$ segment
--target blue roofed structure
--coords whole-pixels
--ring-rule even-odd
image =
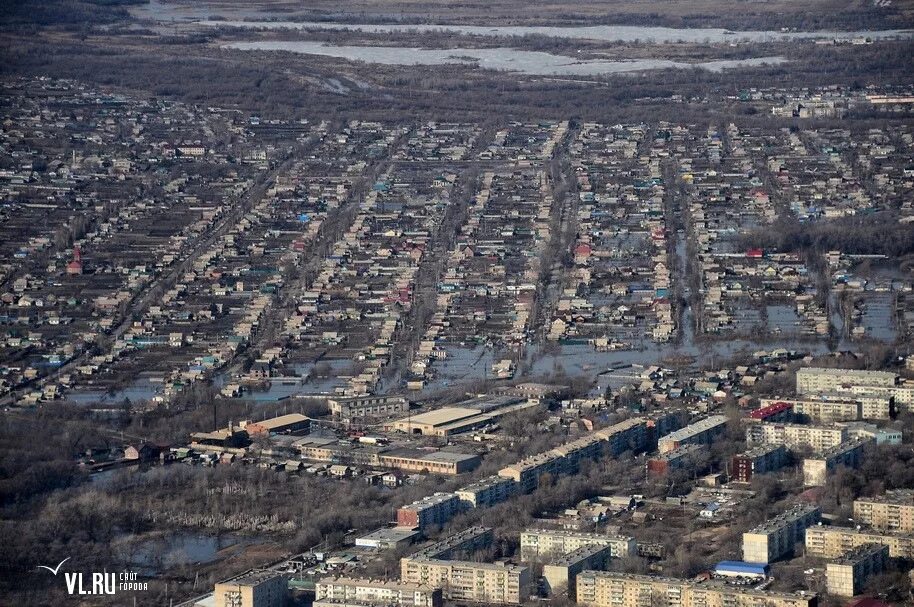
[[[714,573],[717,575],[728,576],[751,577],[767,578],[769,574],[769,565],[764,563],[752,563],[741,561],[721,561],[715,566]]]

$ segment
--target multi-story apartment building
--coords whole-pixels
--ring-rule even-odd
[[[901,531],[906,532],[914,532],[914,490],[907,489],[887,492],[884,496],[858,498],[854,503],[854,517],[857,522],[867,524],[875,528]]]
[[[576,594],[576,576],[584,570],[602,570],[610,556],[610,548],[606,546],[585,546],[548,563],[543,566],[543,576],[546,592],[551,595],[564,591],[573,599]]]
[[[812,486],[821,486],[825,484],[828,476],[840,466],[855,468],[859,466],[863,458],[864,451],[866,447],[875,443],[874,439],[857,437],[847,440],[836,447],[827,450],[818,456],[804,459],[803,466],[804,483],[807,487]]]
[[[888,532],[817,525],[807,528],[806,533],[805,545],[807,554],[814,556],[829,558],[836,558],[859,546],[870,543],[884,544],[889,548],[889,557],[910,560],[914,560],[914,534],[908,533]]]
[[[851,597],[860,593],[869,577],[881,572],[885,569],[889,556],[888,546],[871,543],[859,546],[844,555],[839,560],[826,564],[826,582],[828,595],[844,597]]]
[[[652,607],[656,605],[667,607],[757,607],[761,605],[768,607],[815,607],[817,600],[816,594],[782,593],[751,589],[744,586],[730,585],[716,580],[696,581],[656,576],[597,571],[585,571],[578,575],[576,598],[578,604],[596,607]]]
[[[495,563],[484,563],[452,560],[420,559],[405,556],[401,561],[401,578],[404,582],[442,588],[445,599],[458,602],[463,601],[491,604],[519,604],[527,599],[530,593],[531,577],[530,571],[527,567],[509,564]]]
[[[448,559],[459,553],[469,553],[490,545],[494,538],[493,529],[484,527],[471,527],[428,546],[411,555],[412,558],[435,559]]]
[[[724,432],[728,418],[722,415],[715,415],[689,425],[660,438],[658,442],[658,449],[661,454],[668,452],[687,444],[710,444],[713,439]]]
[[[880,398],[890,400],[897,410],[910,410],[914,405],[914,382],[902,380],[894,373],[881,371],[867,371],[840,369],[804,368],[797,371],[797,393],[807,395],[845,395],[856,398]]]
[[[796,391],[801,394],[816,394],[849,391],[850,386],[880,387],[884,388],[893,387],[897,384],[897,375],[891,372],[813,367],[806,367],[798,370],[796,374]]]
[[[443,601],[441,589],[419,584],[413,584],[396,581],[339,577],[331,577],[319,580],[315,586],[315,594],[314,607],[441,607]]]
[[[529,597],[531,578],[529,568],[505,563],[484,563],[458,560],[451,558],[461,553],[468,553],[489,545],[494,537],[491,528],[473,527],[420,550],[413,554],[400,559],[401,582],[442,589],[444,598],[449,600],[498,604],[518,604]]]
[[[214,593],[214,606],[219,607],[284,607],[288,598],[288,580],[286,575],[271,570],[254,570],[225,581],[215,584]]]
[[[740,454],[733,456],[730,463],[730,474],[732,479],[741,482],[749,482],[754,475],[763,474],[777,470],[784,466],[788,459],[787,449],[782,445],[760,445],[749,449]]]
[[[521,532],[520,545],[521,561],[528,562],[557,558],[585,547],[601,546],[609,548],[609,555],[615,558],[635,556],[637,551],[637,542],[631,537],[627,536],[560,530],[538,529],[529,529]]]
[[[461,503],[464,508],[473,508],[488,507],[504,501],[516,493],[517,485],[512,479],[502,478],[496,475],[482,479],[455,491]]]
[[[789,510],[743,534],[743,561],[755,563],[769,563],[793,552],[795,544],[804,540],[804,530],[818,522],[821,516],[821,510],[818,506],[802,505],[796,505]]]
[[[673,470],[686,468],[698,473],[703,460],[707,462],[708,446],[696,444],[687,444],[672,450],[658,455],[649,459],[646,464],[647,472],[655,474],[666,474]]]
[[[431,525],[443,525],[461,510],[461,501],[455,493],[436,493],[399,508],[397,512],[397,524],[401,526],[416,527],[423,529]]]
[[[789,405],[793,415],[801,419],[806,418],[810,421],[817,422],[851,421],[863,419],[863,406],[860,401],[847,398],[831,400],[819,399],[761,399],[762,409],[780,404]]]
[[[528,457],[499,471],[498,476],[513,480],[522,492],[528,492],[537,487],[540,476],[547,473],[557,475],[573,472],[582,460],[595,458],[605,450],[609,453],[615,455],[627,450],[637,451],[644,448],[647,438],[647,427],[646,420],[642,418],[633,418],[594,432],[549,451]]]
[[[797,424],[760,422],[749,424],[746,429],[746,442],[753,445],[762,444],[783,445],[789,449],[796,449],[807,447],[818,453],[837,446],[847,439],[847,430],[842,428]]]

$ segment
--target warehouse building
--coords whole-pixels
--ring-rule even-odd
[[[340,398],[332,398],[327,401],[331,414],[346,423],[359,418],[379,418],[390,417],[409,412],[409,403],[405,398],[398,396],[379,396],[369,395]]]

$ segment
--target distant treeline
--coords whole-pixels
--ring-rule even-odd
[[[146,4],[150,0],[43,0],[39,2],[32,0],[0,0],[0,24],[7,25],[45,25],[106,24],[128,19],[130,15],[125,6]]]
[[[914,226],[910,223],[900,223],[894,214],[886,212],[870,215],[842,218],[826,221],[798,222],[794,220],[782,220],[773,226],[766,227],[744,237],[742,242],[748,247],[760,247],[781,252],[797,252],[809,250],[820,252],[835,250],[848,254],[868,255],[877,254],[899,257],[914,254]]]

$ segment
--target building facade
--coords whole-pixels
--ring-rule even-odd
[[[821,510],[818,506],[798,505],[789,510],[743,534],[742,548],[744,561],[754,563],[769,563],[787,555],[792,554],[796,543],[804,541],[806,528],[818,522],[821,516]]]
[[[652,607],[659,605],[666,607],[757,607],[761,605],[768,607],[815,607],[818,598],[812,593],[803,594],[781,593],[751,589],[710,580],[702,582],[656,576],[596,571],[585,571],[577,576],[576,600],[578,604],[596,607]]]

